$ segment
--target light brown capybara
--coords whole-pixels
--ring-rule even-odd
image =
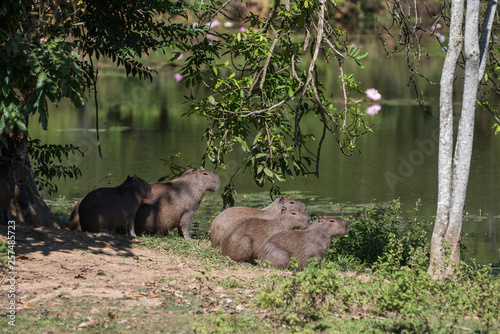
[[[249,218],[234,223],[226,227],[228,235],[227,238],[221,241],[221,250],[223,254],[238,262],[243,262],[254,263],[257,258],[257,254],[267,239],[271,236],[281,231],[292,230],[296,228],[303,229],[308,228],[311,222],[310,217],[306,214],[297,210],[290,210],[283,207],[280,212],[267,219],[261,218]]]
[[[178,229],[179,235],[181,235],[187,240],[193,240],[190,236],[189,229],[192,218],[199,206],[206,191],[215,191],[219,189],[220,185],[220,178],[214,173],[201,169],[189,169],[180,176],[172,181],[151,183],[152,195],[148,198],[144,199],[136,214],[135,223],[136,232],[148,234],[167,234],[169,230]]]
[[[9,158],[1,157],[0,162],[0,224],[7,225],[11,217],[10,206],[11,199],[14,195],[14,187],[15,187],[13,179],[12,166]]]
[[[231,207],[223,211],[212,221],[210,229],[211,229],[211,244],[213,248],[220,248],[221,241],[227,238],[226,233],[226,227],[235,224],[236,222],[250,218],[262,218],[267,219],[281,212],[282,207],[292,210],[297,210],[307,214],[307,209],[305,204],[299,201],[282,197],[276,197],[274,201],[268,206],[262,209],[258,209],[241,206]]]
[[[135,215],[143,199],[151,195],[151,186],[146,182],[136,176],[128,177],[121,185],[111,188],[101,188],[94,190],[89,193],[80,201],[76,205],[70,217],[70,228],[76,229],[79,225],[83,231],[94,232],[98,232],[102,230],[106,230],[110,231],[125,226],[128,233],[132,236],[136,236],[134,225]]]
[[[74,230],[81,230],[80,220],[78,212],[80,204],[83,198],[77,202],[70,215],[69,220],[69,229]]]
[[[308,260],[315,257],[320,265],[330,245],[333,237],[347,234],[349,230],[348,222],[341,218],[328,216],[320,217],[309,227],[304,230],[286,231],[280,232],[273,235],[266,241],[256,256],[265,266],[266,260],[273,266],[280,269],[285,269],[290,268],[290,258],[295,257],[298,262],[298,268],[299,270],[308,264]]]

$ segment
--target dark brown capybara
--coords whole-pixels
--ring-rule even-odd
[[[171,181],[151,183],[152,195],[148,198],[144,199],[136,214],[135,223],[136,232],[150,234],[167,234],[169,230],[178,229],[179,234],[183,236],[186,240],[193,240],[190,236],[189,229],[192,218],[199,206],[206,191],[215,191],[219,189],[220,185],[220,179],[215,173],[200,169],[189,169],[179,177]]]
[[[151,195],[151,186],[146,182],[136,176],[128,177],[121,185],[111,188],[100,188],[92,191],[83,198],[75,207],[70,217],[70,228],[78,228],[78,224],[83,231],[94,232],[98,232],[102,230],[106,230],[110,231],[125,226],[130,235],[136,236],[134,225],[135,215],[143,199]]]
[[[348,222],[341,218],[326,216],[322,217],[320,216],[310,227],[304,230],[286,231],[280,232],[273,235],[268,239],[258,253],[257,258],[265,265],[267,260],[273,266],[280,269],[285,269],[290,268],[290,258],[295,257],[298,262],[298,268],[299,270],[308,264],[308,260],[315,257],[320,265],[330,245],[333,237],[338,236],[346,235],[349,230]]]
[[[298,210],[290,210],[283,207],[280,212],[267,219],[261,218],[248,218],[244,220],[238,221],[226,227],[228,235],[228,237],[221,241],[221,250],[223,254],[238,262],[243,262],[254,263],[257,258],[257,254],[260,250],[267,239],[273,235],[279,232],[290,230],[297,228],[301,229],[305,229],[309,227],[311,222],[310,217],[306,214]]]
[[[231,207],[221,212],[211,223],[211,244],[213,248],[220,248],[221,241],[227,238],[226,233],[226,227],[236,223],[236,222],[250,218],[262,218],[267,219],[281,212],[282,207],[291,210],[297,210],[307,214],[307,209],[305,204],[299,201],[282,197],[276,197],[274,201],[268,206],[262,209],[258,209],[241,206]]]
[[[14,189],[15,185],[13,179],[12,166],[9,158],[1,157],[0,160],[0,224],[7,225],[9,220],[11,219],[10,204],[11,200],[14,195]]]

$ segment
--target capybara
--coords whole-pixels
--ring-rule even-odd
[[[152,195],[148,198],[144,199],[136,214],[135,223],[136,232],[150,234],[167,234],[169,231],[177,228],[179,233],[187,240],[193,240],[190,236],[189,231],[190,223],[192,218],[200,204],[203,197],[206,191],[215,191],[219,189],[220,185],[220,178],[214,173],[201,169],[189,169],[180,176],[172,181],[151,183]]]
[[[69,218],[69,228],[72,230],[81,230],[81,228],[79,216],[78,212],[80,204],[82,200],[81,198],[77,203],[73,209]]]
[[[110,231],[125,226],[130,235],[136,236],[134,225],[135,215],[143,199],[151,195],[151,186],[146,182],[136,176],[129,177],[119,186],[112,188],[100,188],[92,191],[83,198],[75,207],[70,217],[70,228],[78,228],[78,220],[80,226],[83,231],[94,232],[98,232],[104,229]]]
[[[273,235],[268,239],[260,250],[257,255],[258,259],[265,264],[268,260],[272,266],[281,269],[285,269],[290,268],[290,258],[295,257],[298,262],[298,269],[301,269],[308,264],[308,260],[315,257],[320,265],[334,236],[341,236],[347,234],[349,229],[348,222],[341,218],[326,216],[322,217],[320,216],[310,227],[304,230],[286,231],[280,232]]]
[[[7,225],[11,217],[10,210],[10,205],[11,199],[14,195],[14,189],[15,185],[13,180],[12,165],[9,158],[1,157],[0,162],[0,224],[4,224]]]
[[[215,218],[211,224],[211,244],[213,248],[220,248],[221,240],[227,238],[225,234],[226,232],[226,227],[236,223],[236,222],[250,218],[262,218],[267,219],[273,216],[277,213],[280,213],[282,208],[284,207],[290,210],[297,210],[307,214],[307,209],[304,203],[292,199],[281,197],[276,197],[274,201],[268,206],[262,209],[258,209],[241,206],[231,207],[223,211]]]
[[[281,231],[292,230],[296,228],[304,229],[309,227],[311,222],[310,217],[306,214],[297,210],[290,210],[283,207],[279,213],[267,219],[261,218],[249,218],[239,221],[227,226],[228,237],[221,241],[221,247],[222,254],[228,256],[235,261],[242,262],[254,263],[257,258],[257,254],[267,239],[271,236]]]

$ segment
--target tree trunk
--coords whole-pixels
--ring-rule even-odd
[[[463,99],[458,131],[453,168],[452,204],[450,210],[449,225],[445,237],[450,247],[450,256],[452,263],[458,267],[460,260],[460,240],[464,206],[471,162],[475,115],[476,99],[478,90],[479,58],[478,25],[480,0],[468,0],[467,5],[465,25],[464,47],[465,55],[465,73]],[[453,275],[454,268],[448,266],[444,276],[449,276]]]
[[[462,28],[464,4],[464,0],[459,1],[452,1],[451,8],[451,17],[450,32],[448,48],[444,63],[440,84],[440,124],[438,158],[438,197],[436,219],[433,233],[431,241],[431,257],[429,273],[436,277],[440,276],[444,272],[446,255],[444,254],[443,241],[447,231],[449,223],[449,213],[451,205],[452,175],[453,139],[453,86],[457,62],[462,49]]]
[[[464,0],[452,1],[451,14],[450,40],[441,79],[440,102],[440,131],[438,173],[438,205],[434,230],[431,242],[431,257],[429,272],[435,278],[450,277],[454,275],[460,261],[460,242],[462,223],[462,219],[471,162],[475,112],[477,91],[485,69],[488,43],[491,33],[492,24],[497,5],[497,0],[490,0],[485,16],[480,43],[478,33],[480,0],[468,0],[467,5],[464,37],[465,69],[464,90],[460,120],[454,157],[452,166],[453,124],[453,113],[452,102],[454,74],[462,46],[461,30],[463,18]]]
[[[18,223],[24,223],[36,226],[45,226],[57,228],[63,227],[60,219],[52,213],[43,200],[38,191],[34,178],[29,158],[26,135],[16,131],[8,136],[4,135],[9,147],[5,147],[1,143],[2,153],[2,160],[5,161],[2,176],[8,178],[5,183],[14,185],[12,196],[10,203],[10,213],[13,219]]]

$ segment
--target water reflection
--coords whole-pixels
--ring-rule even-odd
[[[51,109],[49,131],[43,133],[39,126],[31,124],[30,129],[31,136],[49,143],[70,143],[80,146],[85,153],[85,159],[74,157],[69,161],[79,165],[83,172],[83,178],[58,182],[59,192],[55,197],[80,198],[96,187],[115,186],[128,175],[136,174],[149,181],[155,181],[169,172],[160,159],[181,152],[184,164],[197,167],[206,147],[201,138],[207,125],[204,119],[180,117],[185,111],[183,95],[187,94],[182,85],[171,79],[172,73],[164,70],[152,84],[135,79],[125,79],[112,73],[100,79],[99,89],[102,159],[98,155],[94,130],[95,112],[91,102],[84,111],[76,111],[62,102],[58,109]],[[298,177],[280,185],[283,191],[300,191],[306,203],[315,208],[315,214],[330,214],[335,203],[353,203],[386,202],[399,197],[406,215],[411,215],[416,201],[420,198],[422,203],[421,214],[430,217],[435,214],[437,193],[437,139],[438,129],[436,88],[426,92],[429,112],[425,112],[414,102],[411,91],[403,84],[404,78],[395,74],[403,72],[398,62],[376,60],[374,68],[376,73],[364,74],[366,86],[378,88],[384,97],[382,112],[370,118],[375,131],[360,138],[356,152],[349,158],[342,155],[333,139],[324,142],[319,180],[313,177]],[[484,112],[478,112],[472,166],[465,210],[467,215],[463,228],[465,234],[464,241],[481,263],[499,263],[499,247],[496,236],[500,233],[500,220],[498,182],[500,178],[500,137],[492,134],[491,121]],[[256,186],[247,172],[234,179],[239,194],[266,191]],[[223,186],[228,182],[232,172],[241,162],[242,152],[234,152],[228,160],[229,170],[217,170]],[[316,124],[312,122],[303,127],[303,132],[316,133]],[[220,196],[220,191],[209,196]],[[336,80],[333,74],[330,80]]]

